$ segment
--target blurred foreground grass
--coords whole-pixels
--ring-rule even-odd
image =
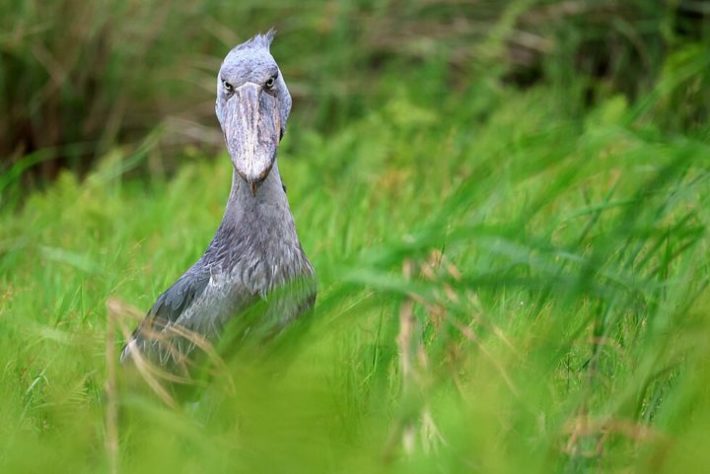
[[[107,300],[117,298],[143,310],[200,255],[221,218],[231,175],[227,156],[211,157],[222,141],[213,118],[214,73],[224,52],[239,40],[274,25],[282,32],[273,46],[296,103],[279,159],[301,239],[318,272],[321,290],[315,314],[293,326],[271,347],[243,347],[199,401],[174,411],[128,381],[119,388],[119,472],[702,472],[709,463],[707,427],[710,423],[710,325],[707,240],[710,83],[706,13],[700,2],[531,1],[303,2],[140,2],[55,2],[50,4],[0,1],[0,273],[0,472],[107,472],[106,387]],[[61,160],[74,171],[91,170],[84,179],[66,171],[54,182],[26,179],[28,168],[51,165],[36,177],[54,176]],[[40,182],[47,188],[30,194],[24,184]]]
[[[662,91],[635,105],[616,95],[581,115],[551,87],[539,86],[520,93],[483,78],[465,91],[453,92],[440,101],[422,100],[420,89],[393,83],[386,102],[326,138],[293,122],[279,159],[303,244],[318,271],[321,289],[315,315],[291,328],[274,348],[245,347],[230,363],[233,391],[224,377],[214,382],[200,402],[175,412],[145,393],[125,386],[120,392],[120,472],[567,472],[606,471],[701,472],[710,462],[707,447],[710,418],[710,300],[708,294],[708,144],[702,135],[667,134],[648,114],[663,97]],[[0,215],[0,472],[100,472],[109,470],[105,445],[106,300],[115,296],[144,310],[202,252],[220,219],[230,180],[229,159],[194,160],[173,178],[125,179],[123,173],[134,157],[113,150],[83,182],[66,172],[44,192],[31,195],[20,212]]]

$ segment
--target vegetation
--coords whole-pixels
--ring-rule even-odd
[[[453,2],[314,2],[297,9],[286,2],[189,5],[155,1],[130,11],[119,2],[57,3],[53,24],[33,2],[0,4],[0,59],[0,106],[16,113],[1,115],[4,169],[0,183],[0,472],[401,472],[701,472],[709,463],[706,428],[710,423],[710,315],[708,225],[710,47],[702,23],[692,22],[695,3],[600,2],[478,2],[476,10]],[[279,159],[301,239],[319,274],[320,293],[315,312],[263,348],[247,340],[197,400],[172,409],[137,380],[109,374],[135,306],[143,311],[204,249],[221,217],[232,171],[211,119],[213,75],[227,45],[275,23],[281,32],[273,47],[296,101]],[[61,131],[47,143],[25,141],[24,121]],[[62,61],[55,77],[42,61],[42,46]],[[87,129],[80,120],[88,109],[97,112]],[[77,31],[55,43],[69,25]]]

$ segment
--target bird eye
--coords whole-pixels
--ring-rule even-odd
[[[271,77],[265,82],[265,86],[267,89],[271,89],[274,86],[277,76],[275,75]]]
[[[230,83],[225,80],[222,81],[223,85],[223,86],[226,92],[231,94],[234,90],[234,86]]]

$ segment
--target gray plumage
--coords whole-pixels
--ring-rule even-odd
[[[304,253],[298,237],[276,161],[278,143],[283,135],[291,106],[291,98],[282,76],[269,50],[273,32],[258,35],[230,51],[222,65],[218,76],[216,111],[234,167],[231,190],[222,222],[203,256],[159,297],[122,352],[121,361],[130,360],[136,350],[150,360],[171,368],[178,359],[188,357],[195,347],[188,339],[175,335],[174,328],[185,329],[215,343],[230,320],[259,302],[266,302],[263,316],[277,331],[313,305],[316,293],[314,270]]]

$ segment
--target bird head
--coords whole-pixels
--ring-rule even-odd
[[[291,107],[291,98],[280,70],[269,50],[274,34],[273,29],[265,34],[259,34],[232,49],[222,63],[217,80],[216,114],[222,128],[228,150],[236,171],[251,187],[254,192],[259,184],[268,176],[274,163],[279,143],[285,132],[286,123]]]

